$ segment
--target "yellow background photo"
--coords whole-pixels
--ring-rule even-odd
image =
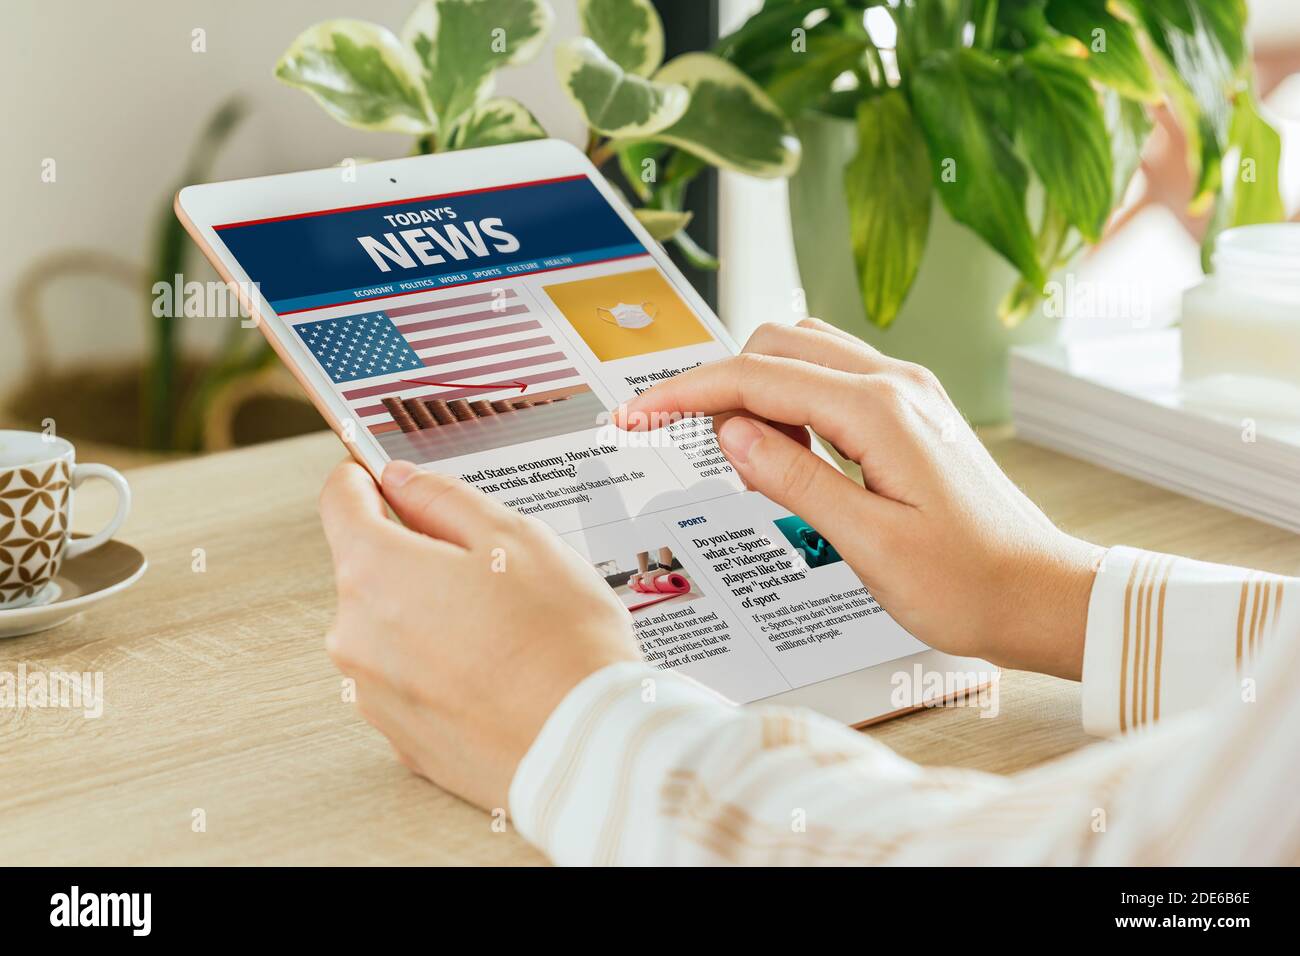
[[[649,269],[546,286],[544,290],[600,361],[608,361],[711,341],[712,337],[658,270]],[[613,323],[609,314],[597,310],[612,309],[620,303],[644,306],[656,316],[649,326],[638,329],[623,328]]]

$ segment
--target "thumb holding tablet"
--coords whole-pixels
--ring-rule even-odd
[[[589,564],[541,523],[511,511],[460,480],[395,461],[384,470],[380,488],[362,466],[348,460],[335,468],[321,496],[320,510],[333,557],[338,606],[325,648],[340,671],[355,683],[357,711],[387,737],[407,767],[484,808],[506,807],[508,788],[518,763],[560,700],[583,679],[611,663],[641,660],[627,610]],[[403,523],[388,517],[385,500]]]
[[[385,498],[399,519],[410,529],[472,550],[479,543],[493,539],[515,517],[513,512],[496,503],[458,478],[420,469],[409,461],[393,460],[383,469],[381,487]]]

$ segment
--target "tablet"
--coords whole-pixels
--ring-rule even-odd
[[[391,458],[460,477],[489,496],[544,522],[587,559],[626,606],[646,659],[691,677],[738,702],[766,701],[805,705],[853,726],[967,694],[991,680],[992,666],[926,649],[883,611],[823,533],[764,497],[745,490],[715,442],[709,419],[686,419],[659,431],[628,434],[611,425],[610,410],[664,377],[737,352],[725,329],[584,154],[565,142],[541,141],[185,188],[176,196],[176,213],[353,455],[377,477]]]

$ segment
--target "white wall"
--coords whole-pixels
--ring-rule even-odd
[[[742,343],[757,326],[766,321],[794,322],[806,315],[799,292],[801,287],[792,242],[785,180],[763,181],[725,172],[720,178],[719,255],[723,263],[719,278],[719,313],[734,336]],[[720,0],[720,29],[724,35],[740,26],[761,4],[761,0]]]
[[[13,286],[18,273],[38,256],[77,245],[108,249],[144,261],[153,224],[170,195],[194,137],[216,106],[233,93],[245,93],[253,112],[218,161],[215,178],[224,179],[332,165],[347,156],[395,157],[410,150],[409,137],[353,131],[330,120],[307,95],[275,81],[271,68],[296,33],[318,20],[347,16],[374,20],[398,31],[415,0],[118,0],[5,0],[5,27],[0,33],[0,134],[4,140],[0,160],[0,393],[10,385],[25,365],[14,332]],[[143,307],[95,282],[66,284],[49,300],[57,319],[61,357],[126,354],[142,342]],[[583,132],[554,78],[550,48],[530,64],[502,73],[498,90],[526,102],[552,134],[576,140]],[[551,0],[557,12],[556,37],[576,32],[575,0]],[[191,53],[191,33],[197,26],[206,30],[207,53]],[[57,162],[57,181],[48,185],[40,180],[45,157]]]

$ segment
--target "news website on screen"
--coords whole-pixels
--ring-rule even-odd
[[[547,523],[590,562],[628,609],[643,652],[654,664],[689,675],[739,702],[755,700],[917,652],[924,647],[885,614],[830,543],[803,520],[743,486],[715,442],[709,418],[687,418],[650,432],[630,434],[612,426],[609,411],[662,379],[730,354],[587,176],[571,177],[217,226],[217,234],[355,416],[388,455],[457,476],[499,501]]]

